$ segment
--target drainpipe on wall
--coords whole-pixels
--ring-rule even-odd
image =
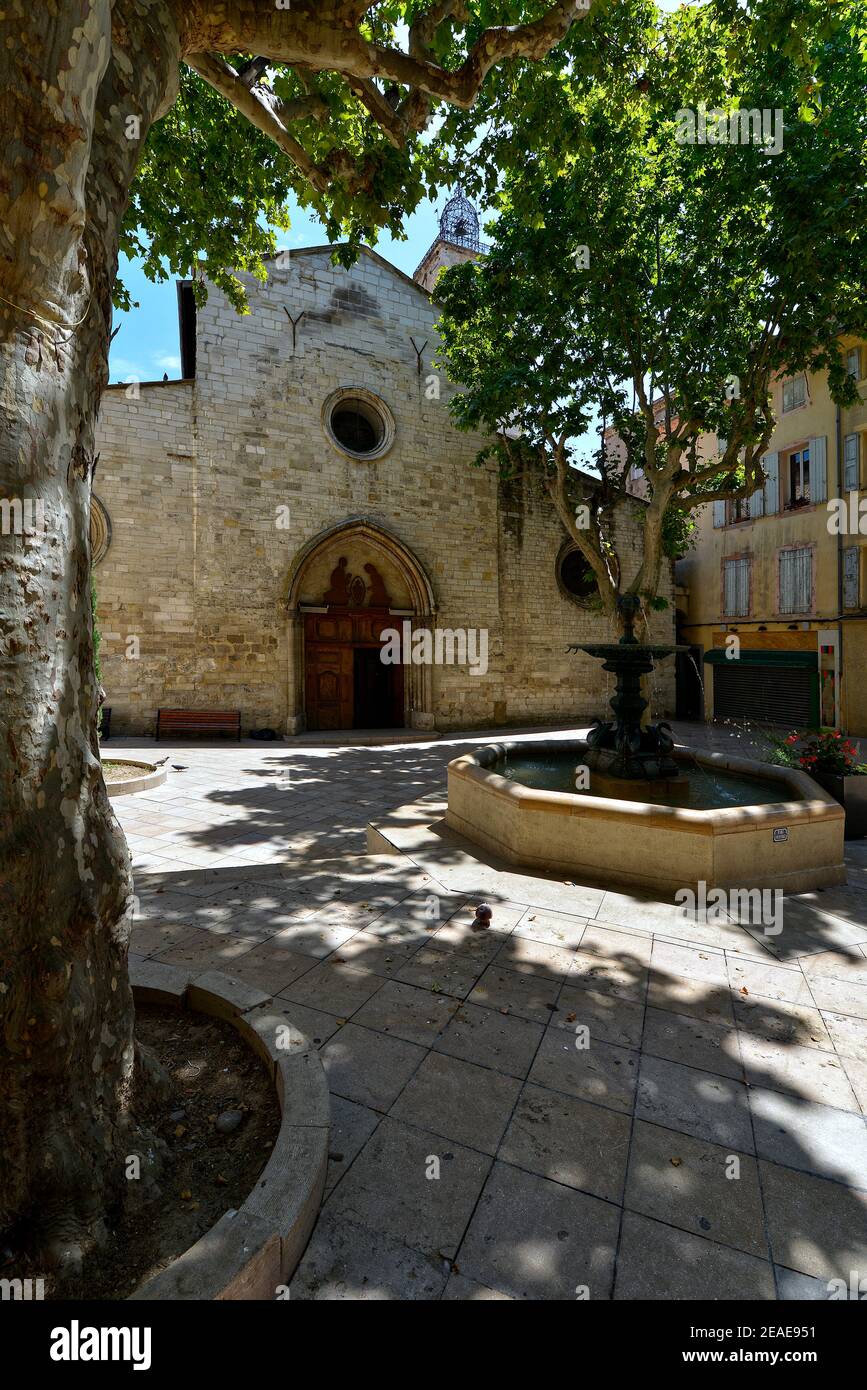
[[[838,682],[837,701],[839,713],[839,724],[843,725],[843,625],[842,621],[844,594],[843,557],[843,542],[842,527],[838,526],[837,533],[837,605],[838,611],[837,634],[837,660]],[[835,414],[835,432],[837,475],[837,496],[841,499],[844,495],[842,426],[841,419],[841,406],[837,404]]]

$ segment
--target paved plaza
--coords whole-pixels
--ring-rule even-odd
[[[215,968],[277,996],[299,1028],[320,1047],[333,1099],[328,1184],[318,1223],[291,1286],[293,1299],[824,1299],[867,1274],[867,841],[847,845],[848,885],[786,899],[783,932],[773,937],[730,920],[706,925],[686,920],[672,903],[509,869],[446,837],[436,853],[370,854],[366,827],[402,807],[443,801],[446,762],[485,738],[477,734],[419,745],[328,747],[268,743],[164,745],[112,739],[103,756],[170,757],[166,784],[113,802],[133,853],[139,903],[131,950],[140,956],[199,969]],[[731,734],[677,726],[679,738],[733,751]],[[489,932],[471,931],[475,905],[485,899],[495,911]]]

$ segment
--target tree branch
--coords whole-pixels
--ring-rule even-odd
[[[220,57],[209,54],[187,55],[186,62],[254,125],[274,141],[319,192],[326,192],[330,181],[327,171],[316,165],[299,142],[290,135],[281,116],[281,103],[274,101],[273,105],[264,99],[262,88],[248,88],[231,66]],[[298,104],[306,109],[311,98],[303,98]]]
[[[488,72],[497,64],[516,56],[539,61],[565,36],[574,20],[589,13],[580,0],[557,0],[546,13],[534,21],[511,27],[492,27],[483,32],[457,70],[449,71],[425,57],[381,46],[367,40],[344,15],[344,26],[311,15],[306,8],[283,10],[236,1],[215,7],[201,1],[184,6],[184,12],[178,15],[183,55],[195,67],[199,55],[253,51],[275,62],[298,64],[315,70],[351,73],[358,79],[385,78],[462,108],[471,106]],[[425,26],[417,31],[418,46],[424,45]],[[452,8],[447,6],[439,21],[448,17]],[[445,9],[441,3],[430,16]]]

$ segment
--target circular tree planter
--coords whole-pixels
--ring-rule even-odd
[[[130,978],[135,998],[219,1017],[230,1022],[270,1069],[281,1110],[281,1125],[271,1156],[248,1197],[238,1210],[229,1210],[188,1250],[137,1289],[130,1299],[150,1301],[208,1300],[273,1300],[278,1297],[296,1268],[316,1220],[324,1187],[328,1160],[329,1090],[319,1054],[268,994],[216,970],[201,974],[157,962],[130,956]]]
[[[147,790],[166,782],[168,768],[166,766],[160,767],[145,762],[112,756],[104,759],[104,763],[114,768],[121,768],[126,775],[105,779],[108,796],[113,798]]]

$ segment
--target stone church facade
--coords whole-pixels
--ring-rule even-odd
[[[437,362],[436,306],[427,290],[368,249],[349,270],[332,265],[330,246],[277,254],[264,284],[244,276],[251,313],[240,317],[216,288],[197,311],[188,286],[179,286],[183,380],[108,387],[101,408],[92,528],[103,678],[115,734],[151,735],[159,707],[241,710],[243,732],[268,727],[290,736],[307,730],[387,727],[429,730],[585,721],[606,706],[606,677],[595,660],[566,653],[567,644],[608,636],[606,623],[571,582],[568,539],[539,485],[502,483],[492,465],[472,466],[484,439],[457,431],[447,408],[452,389]],[[638,559],[635,502],[624,505],[617,522],[628,569]],[[653,713],[672,709],[672,672],[660,671]],[[404,639],[402,659],[384,662],[381,651],[388,632]],[[673,609],[653,618],[656,640],[671,639]],[[441,264],[468,249],[441,239]],[[436,242],[420,268],[429,283]]]

